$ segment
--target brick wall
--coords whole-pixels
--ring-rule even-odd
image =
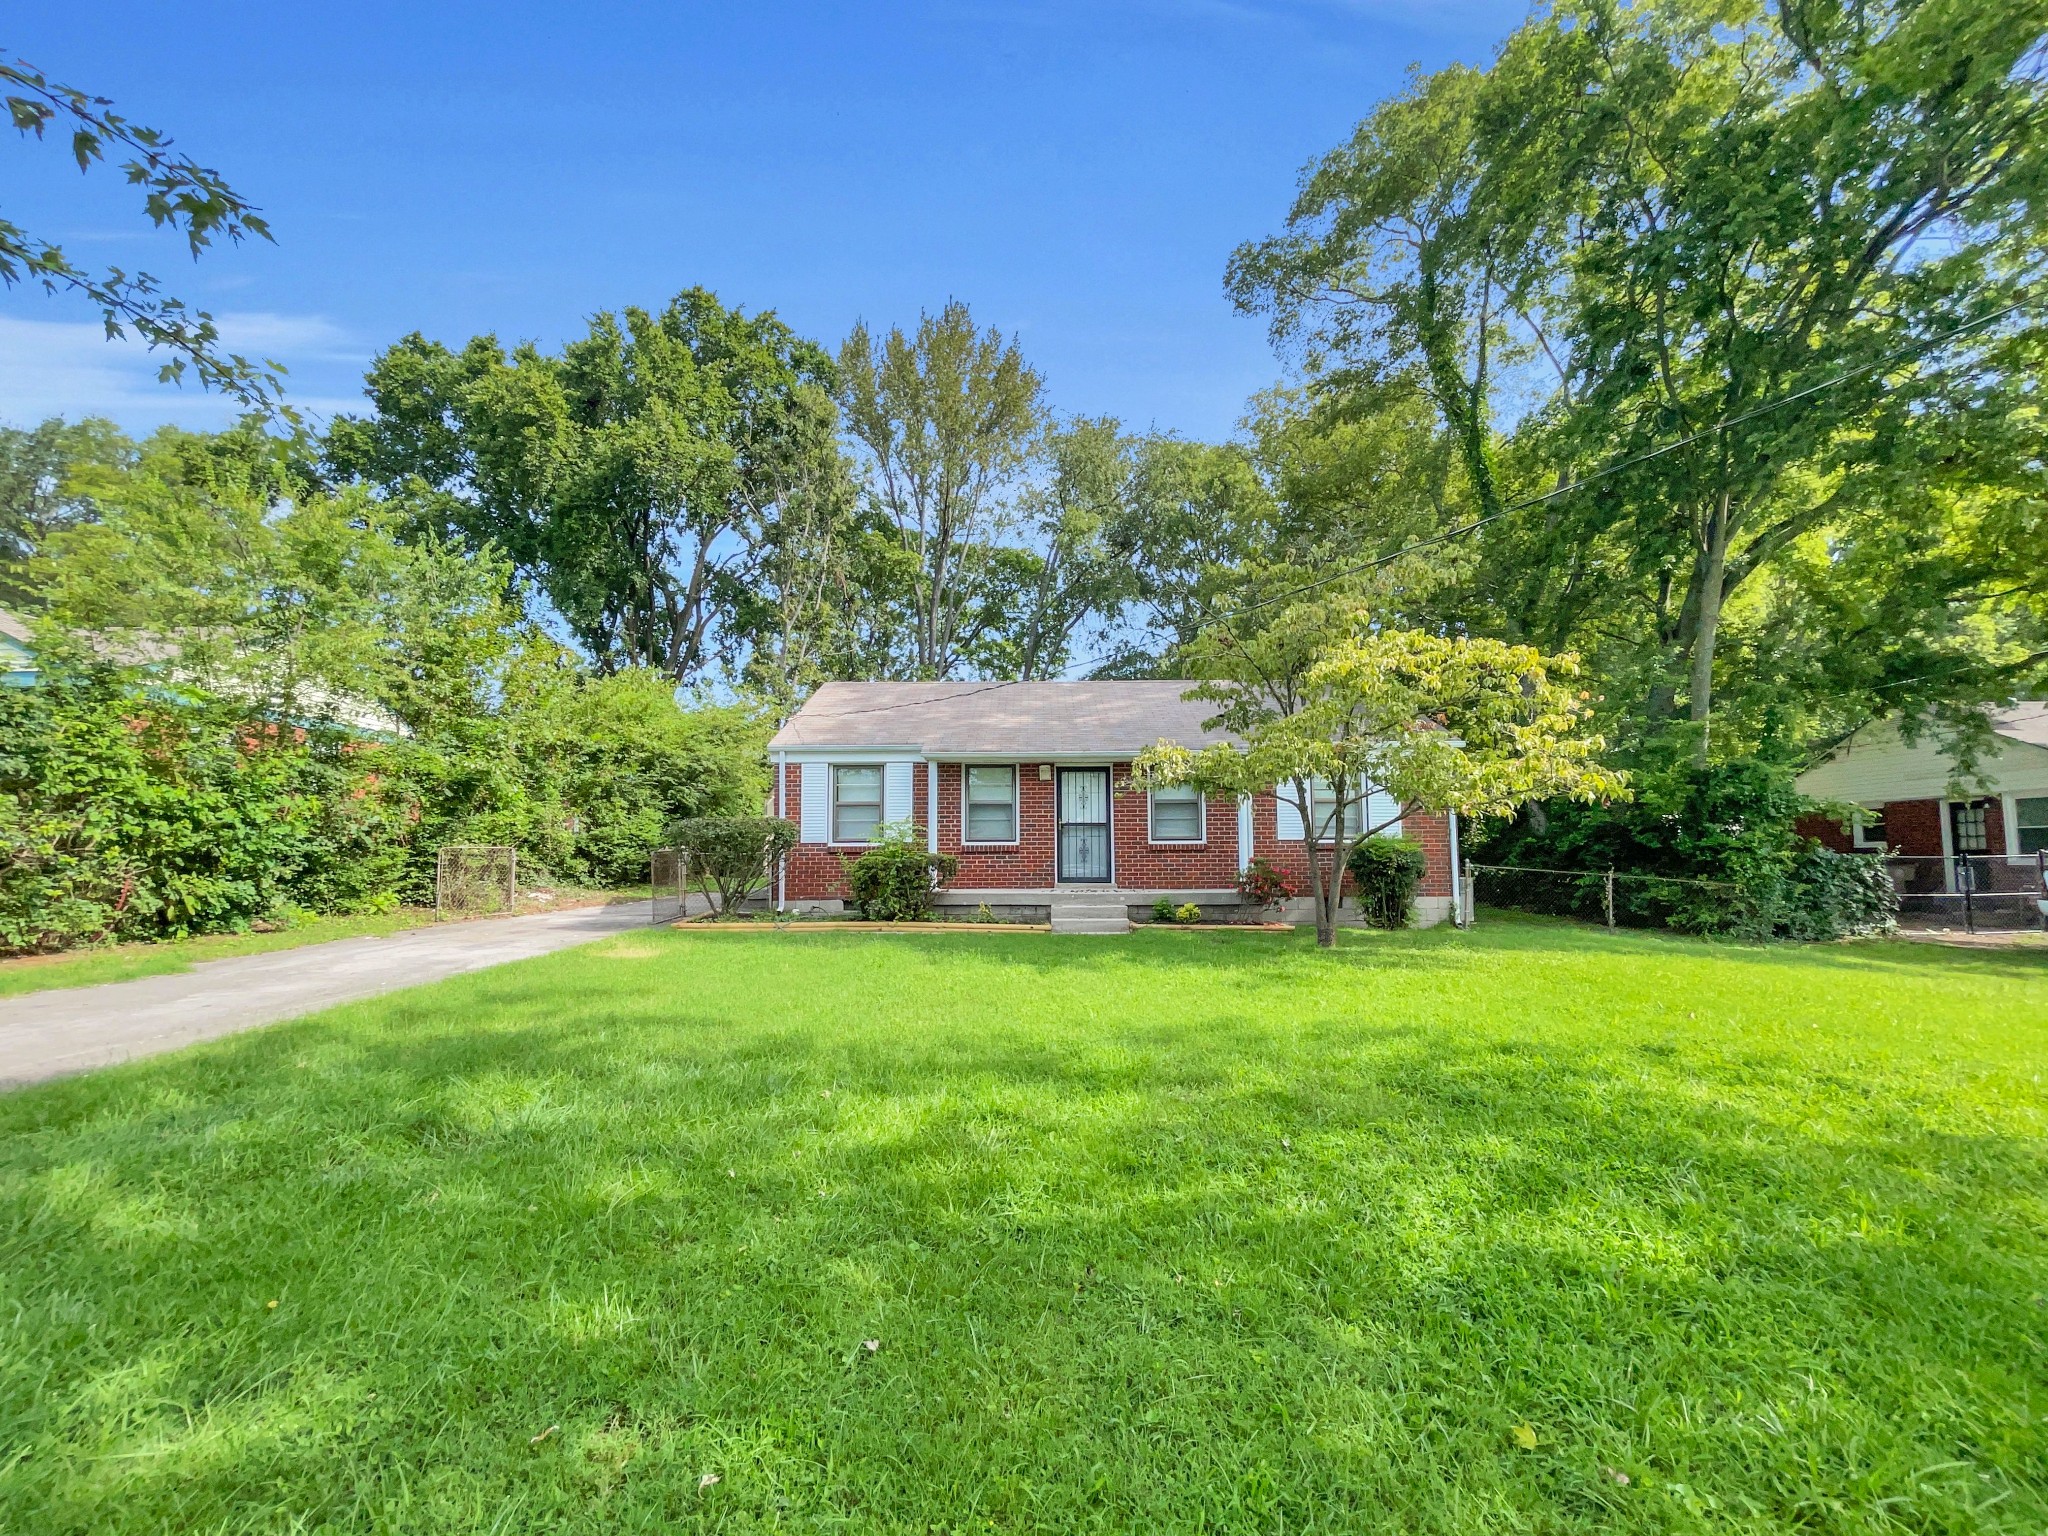
[[[1308,869],[1301,841],[1295,837],[1281,838],[1278,832],[1278,798],[1270,793],[1254,797],[1254,853],[1292,877],[1303,895],[1309,894]],[[1449,828],[1447,816],[1416,813],[1403,819],[1402,834],[1422,846],[1427,863],[1416,894],[1426,897],[1450,897],[1451,891]],[[1342,889],[1349,891],[1350,880],[1347,872]],[[1330,857],[1326,844],[1325,865]]]
[[[1234,888],[1237,875],[1237,812],[1235,800],[1227,797],[1206,798],[1204,841],[1200,844],[1154,844],[1150,842],[1148,794],[1130,785],[1130,764],[1124,763],[1115,766],[1113,804],[1114,869],[1117,886],[1128,889],[1227,890]]]
[[[1206,803],[1205,840],[1201,845],[1150,843],[1148,796],[1131,785],[1129,762],[1112,765],[1112,812],[1114,886],[1121,889],[1218,890],[1234,887],[1237,874],[1237,807],[1228,797],[1210,797]],[[962,766],[943,762],[938,771],[939,850],[957,856],[961,866],[951,885],[963,889],[1049,889],[1055,882],[1056,830],[1055,779],[1039,779],[1037,763],[1018,764],[1019,840],[1016,845],[970,845],[962,840]],[[859,850],[800,843],[786,859],[786,894],[793,901],[844,899],[844,866]],[[1418,815],[1405,819],[1404,833],[1422,844],[1429,859],[1419,895],[1443,897],[1450,895],[1448,822],[1445,817]],[[1276,799],[1269,792],[1253,799],[1254,851],[1305,883],[1306,871],[1300,841],[1278,839]],[[801,823],[801,775],[795,764],[784,771],[784,816]],[[928,769],[920,762],[914,778],[913,816],[929,827]]]

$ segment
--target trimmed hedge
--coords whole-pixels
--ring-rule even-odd
[[[1346,860],[1353,882],[1355,899],[1365,923],[1380,929],[1402,929],[1412,922],[1412,902],[1426,867],[1425,850],[1411,839],[1389,836],[1375,836],[1355,843]]]

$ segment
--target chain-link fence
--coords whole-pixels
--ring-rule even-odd
[[[1946,857],[1889,857],[1884,861],[1898,896],[1901,927],[1924,929],[1957,929],[1968,932],[2020,931],[2048,927],[2048,852],[2019,855],[1957,855]]]
[[[1591,872],[1529,867],[1467,864],[1467,911],[1482,922],[1486,909],[1565,919],[1615,928],[1675,928],[1698,931],[1716,927],[1739,893],[1731,882],[1612,871]]]
[[[436,920],[496,914],[513,910],[517,903],[518,860],[516,850],[508,845],[447,845],[438,849],[435,886]]]
[[[687,859],[679,849],[663,848],[654,851],[650,858],[650,922],[654,924],[674,921],[681,917],[686,909]]]

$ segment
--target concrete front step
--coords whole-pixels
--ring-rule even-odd
[[[1058,934],[1128,934],[1131,930],[1131,926],[1126,916],[1075,916],[1055,911],[1050,926],[1052,932]]]

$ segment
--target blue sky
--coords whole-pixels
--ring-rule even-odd
[[[77,175],[61,147],[6,140],[3,213],[93,264],[143,267],[221,318],[230,338],[288,363],[293,396],[318,413],[351,408],[370,355],[410,329],[457,344],[479,331],[556,345],[598,309],[659,302],[695,283],[834,346],[855,320],[905,324],[954,295],[1020,341],[1059,409],[1214,438],[1231,432],[1247,396],[1281,374],[1259,321],[1234,313],[1220,285],[1233,246],[1278,228],[1303,163],[1341,138],[1415,63],[1484,62],[1526,6],[1483,0],[1052,0],[1010,4],[411,4],[280,5],[104,1],[11,17],[0,46],[162,128],[266,210],[278,243],[211,253],[194,265],[174,238],[151,231],[115,174]],[[100,412],[138,431],[165,420],[211,426],[228,413],[216,399],[154,383],[154,365],[100,340],[95,311],[15,289],[0,293],[0,421]]]

